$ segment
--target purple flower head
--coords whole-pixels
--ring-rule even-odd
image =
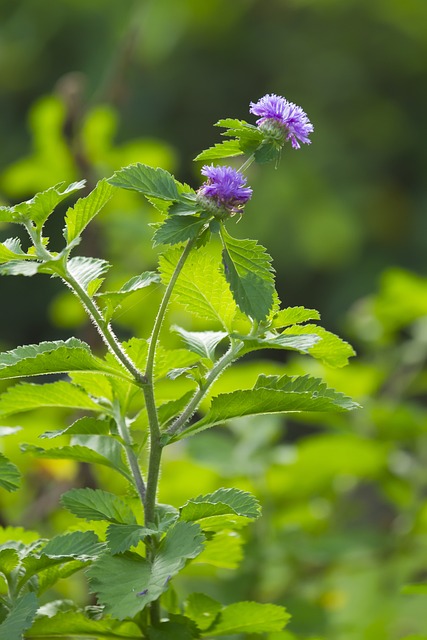
[[[205,165],[200,172],[209,179],[203,183],[198,192],[199,201],[210,211],[229,215],[241,212],[244,206],[252,195],[252,189],[246,186],[246,178],[238,171],[228,166],[209,166]]]
[[[302,108],[275,94],[267,94],[256,103],[250,103],[250,112],[261,117],[256,121],[259,128],[269,133],[278,125],[285,130],[286,135],[285,139],[291,141],[292,147],[296,149],[301,148],[298,140],[303,143],[310,144],[309,136],[314,130],[313,126]]]

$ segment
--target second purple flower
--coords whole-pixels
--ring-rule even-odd
[[[228,166],[222,166],[204,165],[200,173],[208,178],[206,182],[202,184],[198,192],[198,196],[199,202],[215,215],[215,213],[223,217],[224,214],[229,215],[241,212],[244,206],[251,197],[253,192],[251,188],[246,186],[246,179],[244,175],[238,171]]]

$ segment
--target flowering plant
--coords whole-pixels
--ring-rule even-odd
[[[109,178],[100,180],[94,190],[71,206],[65,216],[64,245],[55,251],[44,233],[44,224],[60,202],[85,186],[81,182],[53,187],[20,204],[0,209],[0,221],[24,226],[33,245],[24,250],[16,237],[0,244],[0,274],[32,276],[41,272],[60,279],[77,296],[108,349],[104,357],[93,355],[89,345],[75,338],[23,346],[0,355],[0,379],[66,373],[65,377],[45,384],[21,383],[7,388],[0,397],[0,415],[5,416],[34,408],[59,406],[85,412],[69,426],[40,436],[49,440],[62,436],[70,438],[69,445],[43,448],[23,444],[23,450],[40,458],[67,459],[104,466],[127,481],[128,493],[117,495],[99,488],[74,488],[61,496],[62,506],[82,521],[79,530],[70,530],[49,540],[28,540],[17,530],[15,539],[0,546],[0,572],[5,578],[0,600],[0,636],[12,640],[55,637],[181,639],[282,631],[290,615],[281,606],[242,601],[225,606],[204,593],[192,593],[179,600],[179,575],[188,564],[205,563],[221,566],[215,550],[230,532],[236,535],[261,514],[257,498],[237,488],[223,488],[191,499],[179,508],[158,503],[157,497],[163,449],[207,429],[233,419],[274,413],[348,411],[357,404],[311,376],[260,375],[252,388],[215,394],[215,384],[222,373],[247,354],[261,349],[292,350],[318,358],[333,366],[343,366],[354,352],[350,346],[312,321],[320,319],[317,311],[300,307],[280,308],[270,256],[255,240],[233,238],[226,227],[229,218],[242,213],[253,193],[243,173],[253,162],[277,161],[288,140],[293,148],[308,142],[313,128],[302,109],[272,94],[251,105],[251,112],[261,117],[255,125],[236,119],[219,120],[218,126],[225,128],[226,141],[202,152],[195,160],[206,162],[248,154],[248,158],[238,171],[229,166],[204,165],[201,172],[207,180],[196,190],[178,181],[167,171],[141,164],[124,167]],[[119,189],[137,191],[164,216],[156,226],[152,244],[162,247],[158,270],[138,274],[116,291],[102,291],[103,278],[110,267],[103,259],[73,255],[85,229]],[[116,337],[110,322],[126,297],[153,284],[165,287],[150,335],[122,342]],[[46,604],[43,594],[59,580],[84,569],[97,605],[83,608],[66,599]],[[172,326],[184,348],[165,348],[161,332],[172,297],[192,316],[205,322],[206,330],[195,330],[190,326]],[[19,486],[19,470],[5,456],[0,457],[0,486],[11,492]]]

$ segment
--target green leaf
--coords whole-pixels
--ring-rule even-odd
[[[222,527],[213,537],[207,540],[204,551],[193,561],[197,564],[207,564],[214,567],[222,569],[234,570],[238,568],[243,558],[243,539],[236,531],[229,528],[228,530]],[[219,518],[224,518],[228,516],[215,516]],[[204,526],[208,519],[202,521]],[[240,516],[234,516],[236,519]],[[208,527],[206,531],[210,530]]]
[[[260,505],[256,498],[250,493],[234,488],[221,488],[209,494],[199,496],[190,500],[182,508],[180,517],[186,520],[194,520],[214,515],[218,515],[220,512],[211,505],[221,506],[221,513],[232,513],[251,518],[258,518],[260,515]],[[196,514],[205,512],[203,516]]]
[[[38,602],[34,593],[26,593],[25,595],[17,599],[13,608],[2,623],[0,625],[0,637],[9,640],[22,640],[23,634],[31,626],[38,608]]]
[[[95,188],[87,197],[79,199],[73,207],[68,209],[65,219],[66,227],[65,232],[67,244],[72,243],[76,238],[80,236],[82,232],[94,217],[98,214],[111,198],[113,194],[113,189],[104,178],[97,183]]]
[[[37,617],[31,628],[26,634],[26,638],[37,640],[46,640],[49,638],[56,638],[59,640],[69,640],[73,639],[80,640],[142,640],[143,636],[137,625],[131,621],[121,622],[104,615],[101,620],[91,619],[85,616],[83,612],[70,610],[72,611],[59,612],[51,617],[45,615]]]
[[[196,237],[206,224],[206,219],[203,219],[196,215],[175,215],[167,218],[157,229],[153,237],[154,246],[162,244],[170,245],[185,242]]]
[[[204,252],[193,251],[189,256],[178,278],[174,289],[173,298],[187,310],[196,316],[219,323],[228,331],[236,312],[236,305],[223,274],[219,270],[219,263],[211,256]],[[160,270],[164,284],[168,283],[182,252],[178,249],[172,249],[160,257]]]
[[[22,250],[19,238],[11,238],[0,244],[0,263],[4,263],[13,260],[24,260],[30,258]]]
[[[252,633],[250,634],[273,632],[282,630],[289,620],[290,616],[283,607],[270,604],[264,604],[253,602],[239,602],[230,605],[223,608],[214,627],[210,629],[207,635],[212,637],[244,633]]]
[[[215,360],[215,350],[218,345],[228,334],[224,332],[205,331],[197,332],[190,332],[176,325],[172,325],[171,331],[174,331],[180,335],[186,346],[189,350],[213,361]]]
[[[38,270],[43,266],[38,262],[26,262],[22,260],[13,260],[0,265],[0,275],[22,275],[31,277],[40,271]]]
[[[273,305],[275,291],[273,274],[271,264],[271,258],[263,247],[252,240],[243,240],[232,238],[223,227],[221,234],[224,246],[223,259],[225,274],[234,298],[241,311],[255,320],[262,321],[267,317]]]
[[[157,530],[148,528],[137,524],[111,524],[107,530],[107,541],[111,554],[113,555],[127,551],[132,547],[138,546],[139,542],[148,536],[158,533]]]
[[[45,432],[38,437],[43,438],[48,438],[50,439],[64,435],[109,435],[111,423],[109,419],[98,419],[90,417],[85,417],[77,420],[72,424],[63,429]]]
[[[130,508],[126,503],[117,496],[111,493],[98,489],[83,488],[81,489],[73,489],[62,495],[61,502],[64,507],[76,516],[88,520],[105,520],[115,523],[132,525],[136,523],[135,517]]]
[[[202,552],[204,539],[200,532],[199,526],[193,523],[178,522],[170,528],[161,542],[151,564],[144,558],[130,552],[125,555],[117,556],[104,555],[93,564],[88,572],[91,590],[97,593],[98,600],[105,606],[105,611],[121,621],[127,617],[133,617],[149,603],[155,600],[167,590],[170,579],[184,567],[188,559],[194,558]]]
[[[29,220],[33,221],[39,230],[42,228],[45,222],[58,204],[69,195],[85,186],[85,180],[73,183],[62,191],[60,189],[64,183],[62,182],[52,187],[47,190],[36,194],[33,198],[29,200],[9,208],[9,213],[3,210],[0,214],[0,221],[23,223]]]
[[[75,386],[65,381],[59,381],[57,382],[41,385],[26,383],[21,383],[8,388],[0,397],[0,415],[5,416],[14,414],[43,407],[58,407],[80,409],[85,409],[97,412],[102,412],[106,409],[97,404],[91,399],[85,393]]]
[[[7,457],[0,453],[0,486],[10,492],[14,491],[19,488],[21,479],[21,474],[18,468]]]
[[[186,616],[193,620],[201,631],[206,631],[213,624],[222,608],[221,604],[204,593],[191,593],[184,604],[184,611]]]
[[[180,197],[176,183],[173,176],[162,168],[154,168],[144,164],[138,163],[121,169],[114,174],[108,181],[112,185],[121,188],[137,191],[147,196],[172,201],[179,200]]]
[[[154,283],[156,284],[160,283],[160,276],[155,272],[145,272],[140,275],[133,277],[128,281],[117,291],[109,291],[96,293],[97,298],[105,307],[105,315],[108,322],[112,317],[115,310],[119,308],[124,301],[132,294]]]
[[[87,344],[75,338],[71,338],[66,341],[57,341],[21,346],[13,350],[0,354],[0,379],[5,379],[28,376],[56,373],[67,373],[71,371],[97,371],[120,377],[126,377],[126,372],[109,365],[104,361],[94,356]]]
[[[173,440],[190,435],[215,425],[224,423],[228,420],[249,415],[311,411],[344,411],[356,409],[359,405],[343,394],[327,388],[326,384],[319,380],[309,376],[295,377],[260,376],[253,390],[245,390],[222,394],[213,398],[210,409],[204,417],[189,427],[179,435],[172,438]]]
[[[163,404],[158,407],[158,413],[159,423],[162,428],[168,424],[168,422],[181,413],[188,403],[194,394],[194,391],[189,391],[181,397],[175,400],[170,401]]]
[[[215,126],[228,129],[237,130],[243,130],[248,127],[254,127],[243,120],[231,118],[224,118],[226,119],[221,119],[213,125]]]
[[[302,335],[279,335],[267,332],[264,337],[255,338],[250,336],[236,335],[236,337],[244,342],[244,349],[239,353],[242,355],[256,350],[265,349],[274,349],[295,350],[304,353],[309,353],[310,349],[319,342],[320,338],[316,335],[312,334]]]
[[[77,256],[68,260],[68,269],[72,276],[76,279],[83,289],[87,291],[89,290],[89,285],[95,281],[101,279],[111,266],[107,261],[100,259]]]
[[[127,467],[123,462],[121,455],[122,451],[121,444],[109,436],[80,436],[80,442],[87,442],[86,446],[77,442],[68,446],[46,449],[28,444],[21,445],[21,450],[25,453],[30,453],[38,458],[51,459],[66,459],[106,466],[120,473],[130,481],[131,476]],[[85,441],[81,440],[86,437]]]
[[[309,349],[309,354],[313,357],[322,361],[323,363],[332,367],[341,367],[346,365],[350,357],[356,355],[351,345],[344,341],[334,334],[317,325],[312,324],[308,324],[303,326],[299,325],[290,327],[284,330],[282,337],[286,334],[299,335],[313,334],[319,336],[320,340],[314,346]]]
[[[194,159],[194,161],[209,161],[216,160],[228,157],[233,157],[238,156],[244,154],[239,144],[239,140],[227,140],[221,143],[216,144],[212,147],[203,151],[198,155]]]
[[[320,316],[319,312],[313,309],[307,309],[301,306],[297,307],[290,307],[280,310],[273,316],[271,324],[272,327],[277,329],[304,322],[311,320],[319,320]]]
[[[70,557],[78,560],[85,561],[99,555],[104,548],[104,545],[100,543],[97,535],[92,531],[76,531],[56,536],[49,541],[43,548],[41,554],[50,557]]]
[[[19,554],[15,549],[11,548],[0,549],[0,571],[3,575],[8,576],[16,568],[19,563]]]
[[[194,622],[185,616],[179,615],[171,614],[168,621],[162,622],[156,627],[153,626],[148,629],[147,633],[148,640],[194,640],[201,637]]]

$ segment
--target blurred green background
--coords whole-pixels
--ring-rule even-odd
[[[229,483],[254,490],[263,502],[265,518],[247,538],[246,559],[235,577],[219,566],[214,588],[202,574],[196,579],[222,601],[247,597],[284,603],[293,615],[294,636],[334,640],[393,640],[427,632],[426,597],[400,593],[404,583],[426,581],[427,521],[425,466],[427,460],[426,373],[427,335],[427,284],[423,277],[427,240],[425,173],[427,120],[427,3],[423,0],[101,0],[0,0],[0,199],[4,205],[20,201],[60,181],[86,178],[89,184],[136,160],[162,166],[197,188],[201,167],[191,161],[197,152],[221,140],[212,123],[225,116],[254,120],[248,112],[249,103],[272,91],[302,106],[315,126],[311,145],[296,151],[286,148],[279,167],[252,166],[247,179],[255,192],[241,222],[229,230],[237,236],[257,238],[273,256],[280,296],[285,304],[319,308],[325,328],[338,332],[355,344],[359,358],[344,371],[328,371],[304,358],[258,364],[263,370],[314,373],[362,402],[364,409],[348,419],[331,416],[315,424],[308,415],[298,421],[241,422],[206,434],[172,455],[163,474],[162,499],[181,505],[197,488],[201,493]],[[70,295],[56,281],[39,278],[1,279],[0,347],[4,348],[76,334],[97,346],[96,338]],[[112,260],[111,286],[156,265],[147,225],[156,215],[134,194],[119,194],[88,231],[80,252]],[[5,499],[4,522],[54,530],[63,527],[65,516],[53,510],[58,490],[76,482],[76,468],[21,459],[13,453],[17,438],[7,438],[8,454],[30,473],[27,489]],[[146,336],[155,307],[145,308],[143,296],[123,311],[117,329],[120,336]],[[51,412],[21,419],[28,440],[64,418]],[[62,215],[48,226],[53,240],[61,238]],[[241,369],[240,380],[252,380],[256,373],[247,365]],[[95,481],[106,487],[112,479],[99,475]],[[270,640],[289,640],[293,635],[276,635]],[[221,386],[236,384],[225,376]],[[1,241],[11,230],[0,228]]]

